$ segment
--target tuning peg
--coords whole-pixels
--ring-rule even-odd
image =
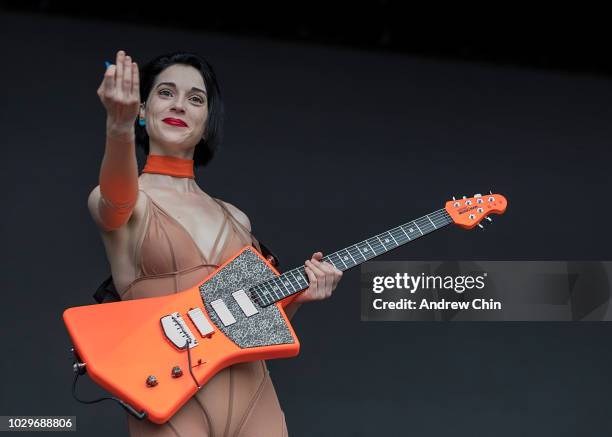
[[[490,217],[486,217],[486,220],[490,222],[492,222],[492,219]]]
[[[493,190],[490,190],[490,194],[493,194],[492,191]]]
[[[457,200],[456,199],[455,196],[452,196],[453,201]]]
[[[477,193],[472,196],[476,198],[482,197],[482,194],[478,193]]]
[[[484,227],[482,226],[483,225],[479,223],[478,226],[479,228],[484,229]]]
[[[466,196],[461,197],[464,199],[466,199]]]

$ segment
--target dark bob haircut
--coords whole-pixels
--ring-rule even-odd
[[[141,101],[145,102],[148,98],[156,78],[165,69],[175,64],[181,64],[191,66],[200,72],[203,78],[207,93],[208,117],[205,128],[204,138],[196,145],[193,158],[195,166],[205,166],[214,156],[221,142],[223,126],[224,107],[216,77],[212,66],[202,57],[194,53],[182,52],[176,52],[155,57],[140,69],[140,91]],[[144,149],[145,153],[149,155],[149,139],[145,127],[139,125],[137,120],[135,124],[136,140],[137,144]]]

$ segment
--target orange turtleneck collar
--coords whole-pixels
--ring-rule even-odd
[[[145,173],[154,173],[168,175],[176,177],[190,178],[194,179],[194,160],[167,156],[155,155],[151,155],[149,154],[144,168],[142,172]]]

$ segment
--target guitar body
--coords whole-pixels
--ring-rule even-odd
[[[166,296],[69,308],[62,315],[80,362],[85,363],[88,374],[95,382],[139,411],[144,411],[152,422],[160,424],[165,422],[198,391],[195,380],[201,386],[223,368],[242,362],[296,356],[299,351],[299,342],[283,308],[291,297],[264,308],[250,301],[247,293],[250,287],[279,275],[278,271],[251,246],[246,246],[199,284],[182,292]]]

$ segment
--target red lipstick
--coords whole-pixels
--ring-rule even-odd
[[[167,124],[174,126],[184,127],[188,127],[188,125],[183,121],[179,119],[169,117],[162,120],[164,122]]]

